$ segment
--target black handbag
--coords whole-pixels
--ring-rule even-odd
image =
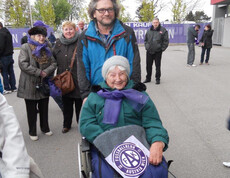
[[[50,88],[48,82],[45,81],[47,80],[41,79],[41,82],[36,85],[36,87],[37,91],[38,91],[45,95],[45,96],[49,96],[50,94]]]
[[[45,95],[46,96],[50,96],[50,88],[48,82],[48,78],[45,78],[39,77],[40,79],[40,83],[37,83],[35,87],[37,90],[38,91]],[[36,61],[37,68],[40,68],[39,65],[38,61],[37,63]]]

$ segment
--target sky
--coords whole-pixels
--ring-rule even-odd
[[[125,0],[123,3],[124,6],[127,11],[128,12],[129,12],[132,18],[135,18],[136,14],[135,12],[139,5],[140,5],[137,0]],[[199,10],[198,7],[196,10],[200,11],[204,10],[205,13],[210,17],[212,17],[213,6],[211,4],[211,0],[199,0],[201,1]],[[164,21],[168,19],[168,20],[172,20],[172,14],[168,12],[171,12],[170,7],[170,6],[167,7],[165,7],[163,11],[159,13],[158,18],[159,16],[160,21]],[[169,5],[171,0],[159,0],[161,1],[165,3],[165,2]],[[90,0],[85,0],[87,5],[89,4]],[[31,4],[34,4],[34,1],[36,0],[30,0]],[[189,1],[191,0],[186,0]]]
[[[210,17],[212,17],[213,6],[211,4],[211,0],[201,0],[199,8],[195,9],[198,11],[203,11],[204,9],[205,14],[206,14]],[[136,15],[135,11],[139,5],[137,1],[135,0],[125,0],[123,4],[124,6],[130,14],[133,19]],[[164,10],[163,11],[159,13],[158,18],[159,16],[160,21],[164,21],[168,19],[168,20],[172,20],[172,16],[170,8],[170,1],[172,0],[160,0],[163,2],[168,4],[169,6],[164,8]]]

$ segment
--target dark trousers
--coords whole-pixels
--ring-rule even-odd
[[[46,99],[35,100],[31,100],[25,99],[27,114],[28,123],[29,127],[29,135],[34,136],[38,135],[37,134],[36,126],[37,118],[37,113],[39,113],[40,117],[40,125],[41,131],[45,133],[50,131],[48,123],[48,110],[49,98],[44,98]]]
[[[156,80],[160,80],[161,74],[161,64],[162,52],[156,52],[155,54],[151,54],[148,52],[146,52],[146,70],[147,72],[146,79],[151,81],[152,71],[152,67],[154,59],[155,61],[156,72],[155,76]]]
[[[0,57],[0,59],[2,63],[3,66],[2,71],[3,82],[4,86],[4,90],[10,91],[11,90],[15,90],[16,88],[16,83],[14,71],[13,66],[14,61],[12,57],[12,55],[8,56],[6,56]]]
[[[71,127],[73,115],[73,105],[75,104],[76,121],[78,122],[79,118],[79,116],[82,104],[82,99],[80,98],[73,98],[62,96],[63,106],[63,115],[64,117],[63,128],[67,128],[70,129]]]
[[[200,63],[203,63],[204,62],[205,50],[206,52],[206,56],[205,63],[208,63],[210,55],[211,48],[208,48],[202,47],[202,50]]]

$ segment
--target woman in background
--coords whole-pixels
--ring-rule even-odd
[[[205,26],[203,34],[201,39],[200,40],[201,45],[202,49],[200,64],[201,65],[203,64],[204,60],[205,53],[206,51],[206,55],[205,64],[209,65],[210,52],[212,47],[212,40],[213,30],[211,29],[211,25],[209,24]]]
[[[44,27],[39,26],[31,28],[28,32],[30,39],[29,37],[28,42],[22,45],[18,59],[18,63],[21,71],[17,96],[25,99],[27,113],[27,117],[29,126],[29,131],[30,139],[34,141],[38,140],[37,132],[36,127],[37,117],[37,113],[39,113],[40,119],[40,127],[42,132],[49,136],[53,134],[50,130],[48,122],[48,112],[49,96],[43,95],[45,94],[37,89],[39,84],[44,78],[48,77],[52,77],[54,72],[56,68],[56,64],[55,60],[52,55],[51,50],[48,46],[46,41],[47,31]]]
[[[77,46],[77,38],[78,36],[76,32],[76,26],[73,22],[67,21],[63,23],[62,28],[62,34],[59,40],[58,38],[57,40],[53,50],[53,55],[57,62],[57,74],[61,74],[69,68],[74,51]],[[66,133],[71,129],[73,114],[73,107],[75,103],[75,105],[76,119],[78,123],[79,117],[79,115],[82,103],[82,99],[80,97],[80,93],[77,80],[77,67],[76,58],[73,64],[72,73],[72,74],[75,86],[75,89],[71,92],[62,96],[63,106],[63,115],[64,119],[62,133]]]

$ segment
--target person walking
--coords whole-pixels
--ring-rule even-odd
[[[205,26],[203,34],[201,39],[200,40],[201,45],[202,49],[201,56],[200,65],[202,65],[204,61],[205,52],[206,54],[205,64],[209,65],[210,52],[212,47],[212,41],[213,31],[210,24],[209,24]]]
[[[196,67],[195,63],[194,65],[195,55],[195,47],[194,42],[195,44],[197,37],[198,39],[199,28],[200,30],[200,25],[198,24],[194,25],[196,26],[192,26],[188,28],[187,37],[188,54],[187,59],[187,65],[188,67],[193,66],[191,67]]]
[[[135,34],[132,28],[125,25],[118,19],[120,8],[116,0],[91,0],[88,10],[89,15],[92,20],[89,24],[87,30],[82,33],[78,41],[78,55],[77,62],[78,60],[77,70],[79,78],[78,79],[81,96],[83,99],[87,97],[90,91],[90,85],[97,84],[103,81],[103,78],[101,74],[101,70],[104,62],[110,57],[116,55],[120,55],[126,57],[129,61],[131,68],[130,78],[136,82],[140,82],[141,78],[140,57],[138,46],[136,40]]]
[[[0,60],[2,64],[3,65],[1,75],[2,73],[4,89],[3,94],[8,94],[17,91],[15,75],[13,66],[14,62],[13,57],[13,45],[12,36],[8,29],[2,26],[4,25],[0,22]]]
[[[38,139],[36,126],[37,118],[37,113],[39,113],[40,119],[40,127],[42,132],[50,137],[53,133],[50,130],[48,122],[48,111],[49,97],[40,91],[40,84],[44,79],[48,77],[52,77],[57,65],[55,60],[52,55],[51,50],[47,45],[47,41],[45,41],[47,34],[46,28],[39,26],[29,29],[28,33],[30,36],[27,44],[22,45],[18,59],[18,63],[21,70],[19,81],[18,91],[17,96],[25,100],[29,130],[30,139],[34,141]]]
[[[60,38],[61,39],[57,39],[56,44],[53,50],[53,55],[57,62],[57,74],[61,74],[69,68],[74,51],[77,46],[78,35],[76,32],[76,26],[73,22],[67,21],[63,23],[62,28],[62,34]],[[77,75],[77,64],[75,59],[72,70],[72,74],[75,86],[75,89],[71,92],[62,96],[63,108],[63,117],[64,117],[62,133],[66,133],[71,129],[73,114],[73,107],[75,104],[76,119],[78,123],[79,117],[79,116],[82,104],[82,100],[80,96],[80,91],[78,86]]]
[[[155,61],[156,72],[155,76],[156,80],[156,84],[160,84],[161,70],[161,64],[162,52],[164,52],[168,46],[169,42],[168,35],[168,31],[163,27],[161,25],[158,18],[154,18],[152,22],[152,26],[150,28],[146,33],[144,42],[146,51],[146,68],[147,74],[144,83],[147,83],[151,81],[152,71],[152,67],[154,59]]]

